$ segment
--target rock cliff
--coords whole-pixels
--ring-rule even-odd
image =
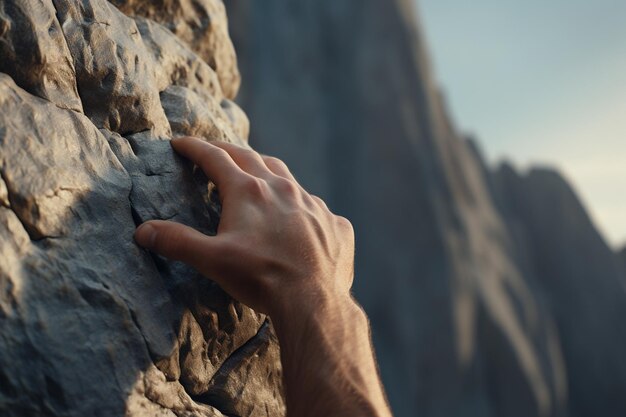
[[[269,320],[229,298],[219,288],[190,269],[142,251],[131,241],[135,225],[149,219],[173,219],[215,234],[220,211],[205,177],[171,151],[167,138],[186,134],[247,145],[249,119],[233,101],[244,78],[240,101],[253,118],[252,140],[261,150],[285,158],[301,181],[354,223],[357,233],[356,294],[370,315],[382,373],[396,417],[626,416],[626,402],[620,392],[626,384],[624,323],[626,252],[617,258],[604,243],[567,182],[553,170],[535,169],[521,175],[508,164],[493,171],[483,162],[477,146],[457,133],[433,78],[415,10],[409,0],[228,1],[242,72],[240,76],[221,0],[3,0],[0,9],[0,414],[10,416],[283,416],[278,345]]]
[[[521,176],[510,165],[504,164],[492,175],[496,196],[516,246],[518,262],[523,268],[526,281],[531,282],[539,297],[544,299],[557,324],[562,343],[568,378],[570,415],[582,417],[592,415],[615,416],[626,415],[626,404],[621,393],[626,385],[626,363],[621,359],[626,349],[626,324],[622,318],[626,316],[626,280],[619,261],[595,228],[577,196],[561,175],[552,169],[536,168]]]
[[[232,101],[240,84],[235,57],[228,35],[223,3],[217,0],[144,1],[66,0],[3,0],[0,9],[0,414],[8,416],[279,416],[283,414],[278,346],[269,320],[229,298],[217,286],[180,263],[172,263],[139,249],[131,239],[136,225],[148,219],[171,219],[195,226],[206,233],[215,234],[220,209],[209,191],[207,179],[171,151],[167,138],[187,134],[243,144],[247,143],[248,119]]]
[[[357,243],[355,293],[370,315],[381,371],[396,417],[543,416],[623,415],[626,402],[618,393],[624,386],[624,326],[620,322],[626,299],[616,262],[567,184],[554,173],[532,173],[521,188],[505,180],[501,172],[494,173],[483,163],[475,146],[456,132],[433,79],[419,22],[411,0],[369,0],[267,1],[233,0],[226,2],[244,84],[238,100],[252,118],[251,141],[260,150],[284,158],[302,183],[355,223]]]

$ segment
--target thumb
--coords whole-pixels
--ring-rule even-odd
[[[170,221],[154,220],[143,223],[137,229],[134,236],[137,244],[158,254],[170,259],[184,262],[192,266],[205,274],[208,272],[203,270],[217,250],[216,237],[210,237],[188,226]]]

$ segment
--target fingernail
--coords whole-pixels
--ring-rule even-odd
[[[143,247],[149,249],[153,248],[156,240],[157,235],[157,231],[155,227],[149,223],[144,223],[138,227],[135,233],[135,239],[138,244]]]

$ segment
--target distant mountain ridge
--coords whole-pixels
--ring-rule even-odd
[[[493,170],[485,165],[476,146],[458,134],[434,82],[413,4],[410,0],[295,0],[290,2],[235,0],[226,2],[243,80],[239,101],[252,120],[251,141],[259,150],[284,158],[305,187],[324,198],[333,209],[353,220],[357,235],[355,294],[370,315],[382,375],[396,416],[456,417],[611,416],[626,416],[626,399],[620,393],[626,385],[626,352],[624,268],[599,235],[569,185],[555,171],[535,170],[522,176],[509,165]]]
[[[552,169],[542,168],[531,169],[526,175],[520,175],[510,165],[500,166],[493,174],[496,200],[516,245],[516,253],[524,255],[518,257],[517,264],[523,269],[526,282],[531,282],[537,293],[544,300],[557,324],[568,375],[568,386],[571,415],[577,416],[600,415],[626,415],[626,410],[621,393],[626,385],[626,363],[620,359],[626,345],[626,303],[624,299],[624,273],[618,258],[596,229],[576,194],[560,174]]]

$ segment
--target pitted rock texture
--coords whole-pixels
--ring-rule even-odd
[[[172,17],[155,5],[115,2],[127,15],[105,0],[4,0],[0,6],[0,412],[7,416],[224,416],[279,416],[284,414],[278,345],[268,318],[232,300],[218,286],[181,263],[170,262],[136,247],[132,237],[137,224],[150,219],[168,219],[191,225],[208,234],[215,234],[221,209],[205,175],[172,152],[168,138],[188,134],[247,146],[248,120],[241,110],[230,100],[239,88],[233,49],[227,36],[223,4],[209,1],[204,9],[188,8],[186,1],[168,3],[185,11],[187,20],[205,23],[202,37],[181,40],[159,22]]]
[[[3,1],[0,5],[0,47],[0,71],[9,75],[24,89],[61,107],[82,112],[82,104],[77,89],[74,64],[64,33],[56,16],[56,10],[51,1]]]
[[[236,96],[240,82],[240,75],[237,67],[236,56],[228,32],[228,28],[224,4],[219,0],[110,0],[113,4],[117,5],[122,11],[130,15],[143,16],[162,24],[188,44],[191,49],[205,60],[215,72],[219,79],[226,97],[232,99]]]

